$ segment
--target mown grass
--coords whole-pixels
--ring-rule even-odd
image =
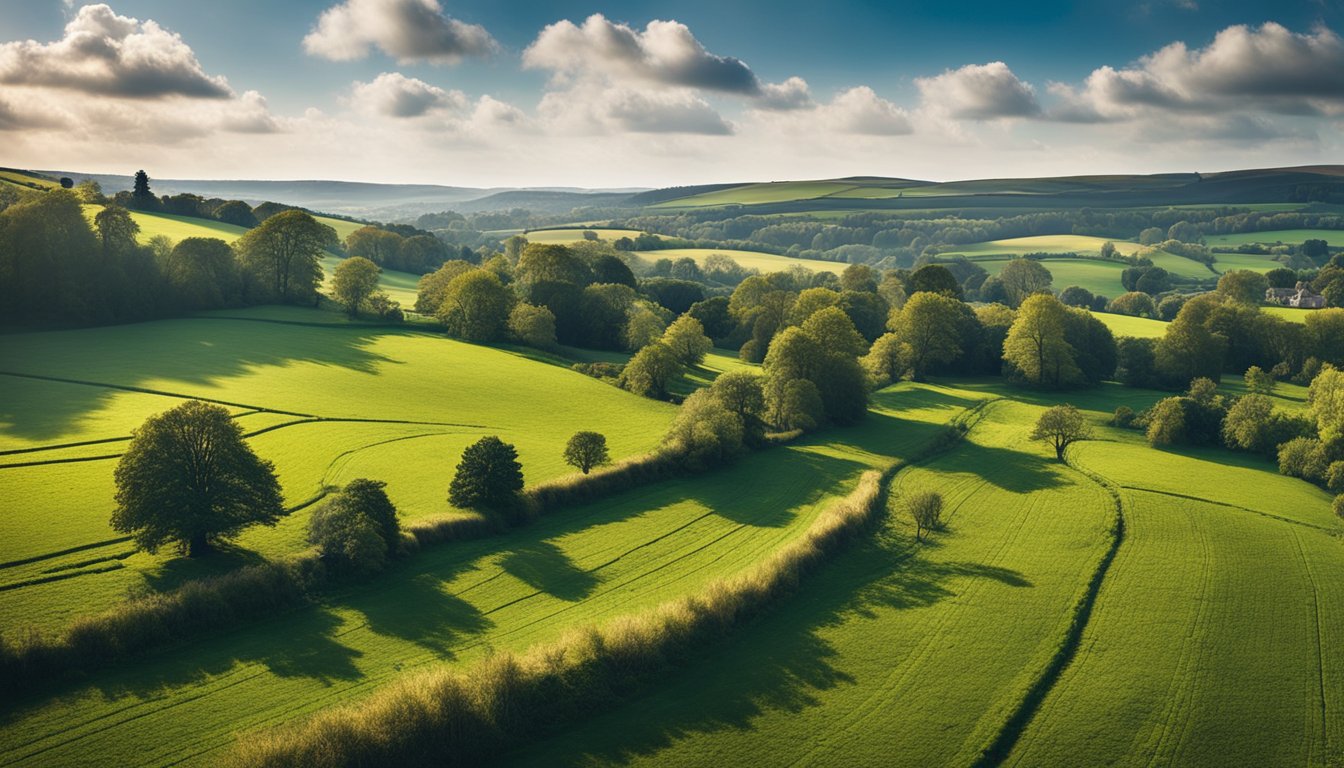
[[[1127,534],[1076,658],[1047,699],[1006,763],[1014,765],[1075,764],[1334,765],[1344,756],[1344,724],[1335,715],[1344,704],[1344,662],[1335,651],[1344,637],[1344,563],[1339,538],[1344,529],[1329,510],[1329,497],[1311,485],[1277,475],[1267,462],[1232,464],[1213,451],[1165,454],[1133,442],[1084,444],[1075,449],[1075,460],[1119,484],[1126,502]]]
[[[0,729],[0,751],[16,764],[161,763],[183,759],[200,764],[214,763],[235,732],[294,719],[328,705],[363,695],[409,670],[446,660],[467,664],[495,650],[517,651],[556,639],[567,627],[598,622],[700,591],[709,582],[744,570],[798,537],[864,470],[927,442],[945,422],[974,400],[937,387],[903,385],[865,426],[748,456],[731,468],[689,480],[661,482],[540,518],[535,524],[497,536],[426,549],[376,580],[329,596],[323,608],[302,610],[95,675],[50,697],[20,704]]]
[[[702,265],[709,256],[719,254],[730,257],[742,267],[760,270],[763,273],[776,272],[799,266],[814,271],[827,271],[839,274],[847,267],[848,263],[798,258],[760,252],[725,249],[708,249],[688,248],[686,249],[668,249],[638,252],[641,257],[651,261],[665,258],[675,260],[683,258],[690,258]]]
[[[769,761],[864,765],[967,765],[993,738],[1018,699],[1055,652],[1074,606],[1106,547],[1112,516],[1109,495],[1025,441],[1026,425],[1038,407],[1004,401],[991,405],[964,443],[926,465],[902,472],[893,485],[893,505],[879,536],[815,574],[788,603],[728,640],[723,649],[621,709],[515,755],[507,763],[525,765],[739,765]],[[905,493],[936,489],[946,498],[945,530],[918,546],[898,504]]]
[[[124,538],[110,529],[115,458],[75,462],[64,460],[120,454],[125,441],[54,447],[126,437],[147,416],[192,397],[224,401],[236,412],[269,410],[238,418],[247,433],[274,427],[249,439],[257,453],[275,462],[287,505],[294,507],[356,477],[380,477],[408,521],[450,513],[445,491],[462,448],[485,434],[498,434],[518,446],[529,484],[570,472],[560,454],[571,433],[590,428],[605,433],[616,458],[642,453],[655,446],[675,410],[669,405],[639,398],[558,365],[546,365],[514,352],[464,344],[428,333],[315,322],[336,314],[293,309],[280,315],[268,310],[229,312],[230,319],[201,318],[72,331],[6,335],[0,339],[0,356],[14,372],[86,382],[81,384],[0,375],[0,451],[27,451],[0,457],[0,464],[47,462],[31,466],[0,468],[0,564],[89,546],[93,548],[0,570],[0,624],[15,628],[31,622],[52,630],[76,615],[111,604],[127,593],[160,583],[165,569],[191,574],[198,565],[173,561],[173,552],[105,560],[109,570],[85,574],[72,563],[126,554],[129,543],[97,544]],[[307,511],[287,517],[277,527],[250,530],[239,540],[240,558],[276,557],[302,548]],[[46,576],[53,569],[76,576],[20,589],[2,587]]]
[[[1168,324],[1159,320],[1102,312],[1096,312],[1092,315],[1107,326],[1117,338],[1125,336],[1139,338],[1160,338],[1165,335]]]
[[[584,240],[583,233],[587,231],[595,232],[601,240],[614,241],[622,237],[634,238],[642,233],[638,230],[602,228],[601,226],[591,228],[574,228],[534,230],[523,233],[523,237],[527,238],[529,242],[552,244],[567,244]]]

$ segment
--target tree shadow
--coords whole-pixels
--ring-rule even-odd
[[[883,611],[903,611],[933,605],[956,595],[948,583],[952,579],[985,578],[1023,589],[1032,585],[1023,575],[1010,569],[969,562],[938,563],[924,558],[928,548],[887,530],[810,577],[804,588],[785,603],[731,634],[694,658],[679,658],[672,672],[641,686],[640,691],[605,713],[573,724],[565,731],[506,756],[498,763],[512,765],[566,765],[623,764],[656,756],[662,750],[695,735],[731,730],[754,730],[757,717],[774,710],[797,714],[820,704],[819,693],[859,682],[835,665],[839,652],[823,637],[822,630],[847,622],[876,620]]]
[[[380,634],[407,640],[430,650],[445,659],[455,658],[454,648],[463,638],[481,633],[494,625],[475,606],[445,591],[441,578],[433,574],[419,573],[407,579],[400,579],[395,591],[396,599],[391,599],[383,592],[353,595],[342,604],[363,614],[371,630]]]
[[[558,547],[548,541],[538,540],[514,548],[501,559],[500,565],[504,570],[535,589],[549,594],[559,599],[572,602],[580,600],[591,594],[601,580],[592,573],[580,569]]]
[[[176,554],[174,544],[160,550],[160,555],[169,557],[153,568],[142,571],[146,586],[156,592],[164,592],[176,589],[189,581],[223,575],[244,567],[261,564],[267,561],[257,552],[243,548],[233,543],[216,544],[213,551],[196,559]]]
[[[422,332],[389,328],[273,322],[263,334],[246,318],[197,317],[74,330],[0,335],[0,359],[6,372],[65,380],[60,382],[0,374],[0,401],[7,404],[0,418],[0,435],[34,442],[51,440],[70,432],[84,415],[111,407],[113,398],[125,391],[141,391],[190,399],[194,387],[212,385],[220,379],[241,375],[262,367],[310,363],[376,375],[381,366],[402,362],[371,350],[380,337]],[[294,410],[294,404],[250,403],[244,405]],[[48,352],[54,344],[63,351],[59,357]],[[59,387],[61,397],[51,397],[52,387]]]

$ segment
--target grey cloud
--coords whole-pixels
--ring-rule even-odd
[[[596,78],[613,81],[639,80],[667,85],[754,96],[762,92],[761,82],[742,60],[709,53],[684,24],[673,21],[651,21],[642,32],[622,23],[615,23],[600,14],[593,14],[580,26],[565,20],[548,25],[523,53],[525,68],[548,70],[560,78]]]
[[[165,30],[156,23],[116,15],[106,4],[84,6],[67,25],[62,39],[46,44],[30,40],[0,44],[0,82],[11,85],[67,89],[105,96],[144,99],[178,96],[206,99],[229,99],[234,95],[224,78],[206,75],[191,49],[178,35]]]
[[[453,64],[464,58],[490,55],[499,45],[483,27],[463,22],[446,15],[438,0],[347,0],[324,11],[313,30],[303,39],[304,48],[309,54],[333,60],[345,61],[365,58],[374,46],[403,63],[422,62]]]
[[[784,111],[813,108],[816,104],[811,95],[809,87],[805,80],[799,77],[792,77],[781,83],[762,83],[759,94],[755,100],[755,105],[761,109],[777,111]]]

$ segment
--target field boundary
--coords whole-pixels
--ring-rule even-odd
[[[1058,649],[1033,682],[994,738],[972,765],[976,768],[996,768],[1004,763],[1027,728],[1052,688],[1075,658],[1104,580],[1125,538],[1125,503],[1120,486],[1070,460],[1066,449],[1064,463],[1103,489],[1113,499],[1115,515],[1110,533],[1110,543],[1089,580],[1087,589],[1075,605],[1068,629]]]

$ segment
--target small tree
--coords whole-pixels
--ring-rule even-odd
[[[114,472],[117,506],[111,518],[114,530],[132,535],[139,547],[151,552],[169,541],[179,541],[191,558],[209,552],[213,543],[236,534],[247,526],[256,523],[272,525],[285,514],[272,463],[259,458],[243,440],[241,428],[224,407],[193,400],[150,418],[137,430]]]
[[[641,349],[626,366],[621,377],[621,386],[628,390],[647,397],[662,398],[667,395],[667,385],[679,369],[679,363],[674,353],[665,345],[660,342],[654,342]]]
[[[346,307],[347,314],[352,318],[356,316],[361,305],[377,290],[378,278],[382,270],[376,263],[364,257],[354,256],[341,261],[335,268],[333,282],[333,290],[334,298]]]
[[[1268,395],[1272,393],[1276,382],[1273,374],[1262,369],[1258,366],[1251,366],[1244,374],[1245,387],[1252,393]]]
[[[1088,439],[1093,432],[1082,415],[1073,405],[1065,404],[1052,407],[1042,414],[1030,436],[1032,440],[1044,441],[1053,445],[1058,460],[1063,461],[1065,451],[1069,445],[1080,440]]]
[[[667,327],[660,340],[676,355],[682,364],[690,366],[699,365],[712,347],[712,343],[706,334],[701,322],[689,314],[683,314]]]
[[[605,436],[599,433],[588,431],[582,431],[573,435],[568,442],[564,451],[564,460],[569,464],[581,470],[584,475],[588,474],[593,467],[610,463],[610,459]]]
[[[323,557],[340,569],[357,574],[379,572],[399,545],[400,533],[396,510],[383,490],[385,483],[364,479],[351,482],[346,488],[316,511],[309,523],[308,540],[319,547]]]
[[[550,349],[556,345],[556,327],[554,314],[548,308],[520,302],[511,310],[508,321],[508,329],[519,341],[530,346],[542,349]]]
[[[458,507],[503,510],[514,506],[523,487],[522,467],[517,458],[517,451],[513,445],[505,443],[496,436],[487,436],[467,448],[463,454],[449,489],[449,502]]]
[[[941,514],[943,507],[943,499],[939,493],[932,491],[920,491],[909,496],[906,501],[906,506],[912,519],[916,526],[916,537],[917,541],[922,539],[922,534],[926,531],[935,530],[941,527]]]

